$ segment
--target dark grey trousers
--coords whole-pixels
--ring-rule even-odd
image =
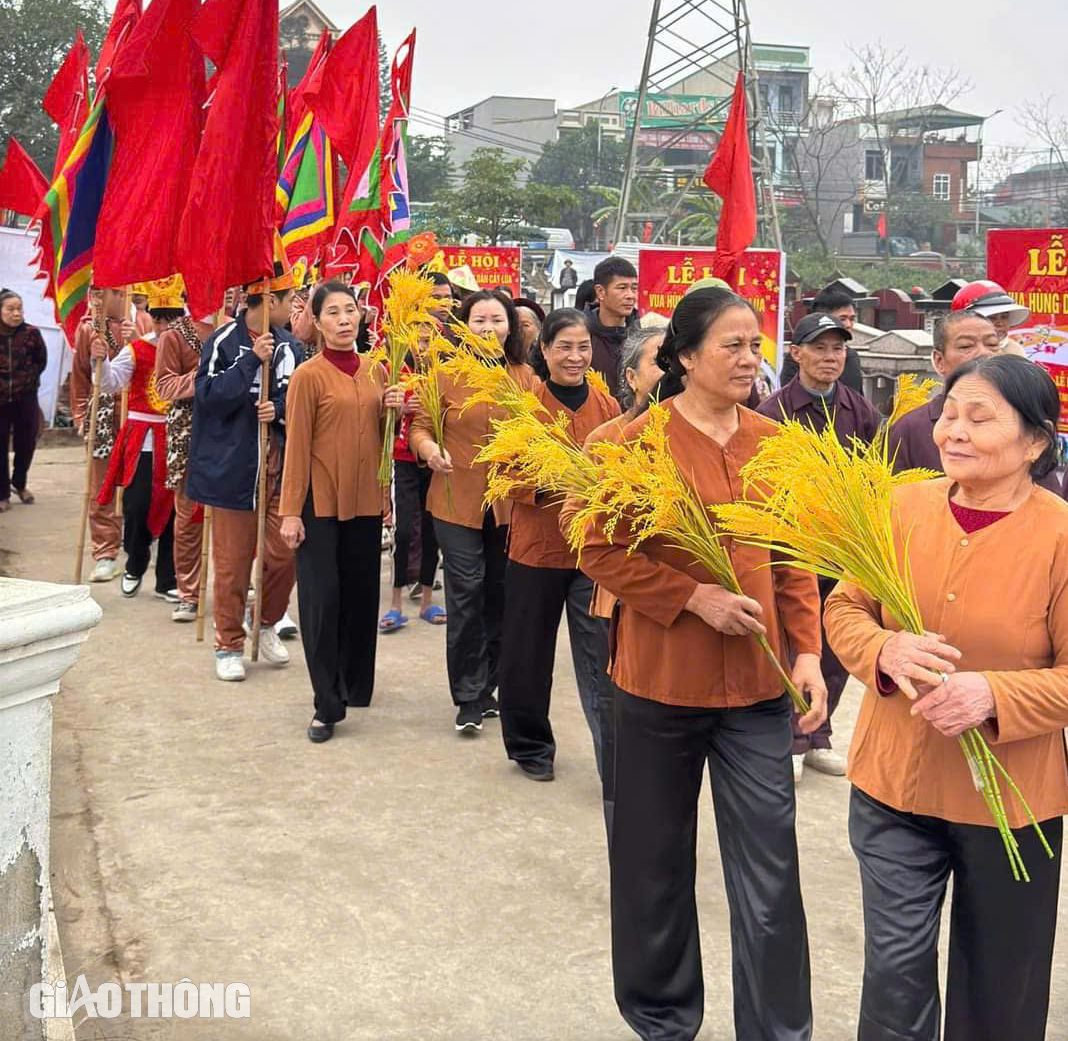
[[[944,1041],[1041,1041],[1045,1038],[1053,944],[1056,925],[1063,823],[1059,817],[1041,824],[1056,858],[1050,861],[1030,827],[1014,831],[1032,881],[1014,881],[995,827],[956,824],[932,817],[900,812],[854,788],[850,796],[849,833],[861,873],[865,930],[865,967],[858,1032],[858,1041],[939,1041],[941,1005],[938,984],[938,943],[941,912],[949,878],[953,875]]]
[[[616,763],[614,816],[610,839],[612,942],[615,997],[625,1020],[645,1041],[693,1041],[703,1021],[704,996],[695,890],[698,804],[706,761],[710,778],[731,926],[735,1033],[739,1041],[808,1041],[812,1035],[809,949],[799,881],[791,755],[790,705],[786,696],[735,710],[673,707],[620,691],[616,696]]]
[[[446,625],[446,661],[451,694],[455,704],[477,701],[493,693],[496,688],[504,601],[505,550],[508,527],[496,525],[492,512],[487,510],[482,529],[469,528],[434,518],[434,526],[438,544],[442,554],[445,577]]]
[[[571,653],[581,706],[590,729],[598,772],[603,776],[602,720],[612,705],[612,686],[606,672],[608,655],[607,633],[602,621],[589,615],[592,592],[592,580],[576,569],[540,568],[509,561],[506,572],[506,591],[499,684],[502,734],[509,759],[551,766],[556,750],[549,714],[557,636],[562,615],[566,609]]]

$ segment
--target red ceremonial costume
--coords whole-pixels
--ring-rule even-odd
[[[151,496],[147,520],[149,530],[154,538],[158,538],[168,523],[174,505],[174,495],[166,486],[167,467],[166,422],[167,402],[161,399],[156,392],[155,373],[156,343],[143,338],[134,341],[119,353],[109,367],[113,376],[121,380],[130,367],[127,419],[118,432],[106,474],[98,496],[98,504],[105,505],[111,501],[116,485],[128,487],[132,482],[138,467],[142,451],[147,451],[146,438],[151,438],[152,470]]]

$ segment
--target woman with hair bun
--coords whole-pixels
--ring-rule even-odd
[[[799,879],[792,766],[791,706],[779,676],[751,635],[762,632],[785,664],[788,643],[795,655],[792,680],[812,701],[801,727],[815,730],[825,715],[826,692],[820,673],[819,599],[815,577],[792,567],[769,567],[769,552],[728,540],[726,548],[744,593],[732,594],[667,538],[651,538],[631,553],[625,523],[608,536],[596,524],[583,553],[583,570],[618,599],[611,676],[616,685],[615,805],[610,841],[613,969],[616,999],[625,1020],[643,1039],[690,1041],[701,1028],[704,998],[695,892],[698,803],[706,763],[711,783],[731,922],[736,1037],[795,1041],[811,1036],[810,963]],[[668,447],[685,480],[708,508],[746,495],[739,472],[776,425],[743,407],[760,367],[761,337],[757,319],[749,303],[728,290],[709,288],[687,295],[675,310],[657,360],[678,393],[666,402]],[[629,424],[623,436],[631,439],[649,422],[647,413]]]
[[[384,370],[379,366],[368,372],[355,347],[361,318],[354,291],[341,281],[330,281],[318,287],[310,303],[316,329],[323,337],[323,350],[294,371],[288,389],[286,417],[287,442],[280,501],[281,536],[296,553],[301,638],[314,693],[315,712],[306,734],[316,744],[331,739],[335,724],[345,719],[347,706],[367,707],[373,693],[379,593],[383,493],[376,477],[382,448],[382,409],[403,406],[401,387],[384,388]]]
[[[581,705],[591,731],[598,773],[602,774],[602,732],[613,693],[606,672],[608,654],[607,633],[589,614],[593,583],[578,567],[577,554],[569,547],[560,528],[561,500],[532,487],[514,491],[508,557],[500,671],[500,699],[502,734],[507,754],[532,780],[551,781],[554,776],[555,745],[549,714],[556,641],[562,615],[566,608],[570,646]],[[550,313],[530,356],[535,374],[543,381],[533,392],[545,408],[544,423],[566,414],[571,435],[580,445],[592,431],[620,413],[618,403],[586,382],[593,352],[588,318],[580,311],[564,308]]]
[[[492,692],[497,688],[504,595],[504,579],[509,512],[508,503],[485,504],[489,466],[474,460],[492,429],[492,419],[505,417],[503,410],[484,403],[463,409],[473,391],[457,381],[443,378],[441,390],[444,428],[443,445],[436,442],[433,423],[423,411],[417,412],[411,426],[410,444],[413,454],[433,471],[427,502],[444,563],[446,611],[446,658],[451,696],[457,711],[454,727],[460,735],[475,736],[481,731],[483,717],[499,716],[499,705]],[[511,299],[501,291],[482,290],[469,294],[459,311],[459,319],[481,337],[493,333],[504,353],[500,361],[519,384],[531,389],[536,381],[522,345],[516,309]]]

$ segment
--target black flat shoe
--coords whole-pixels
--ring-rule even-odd
[[[554,771],[552,765],[532,762],[517,761],[517,764],[528,779],[536,781],[549,782],[554,780]]]
[[[314,743],[322,743],[328,740],[333,736],[334,728],[334,724],[324,724],[317,726],[312,724],[307,727],[307,735],[310,741]]]

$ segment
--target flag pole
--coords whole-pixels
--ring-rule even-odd
[[[129,404],[128,400],[129,390],[128,386],[122,388],[121,397],[119,431],[126,424],[128,417]],[[123,514],[123,504],[124,486],[120,483],[117,487],[115,497],[115,515],[121,518]],[[122,289],[122,306],[123,323],[129,318],[129,286]]]
[[[196,637],[196,642],[203,642],[205,631],[207,583],[210,560],[210,547],[212,528],[213,511],[211,506],[205,505],[203,509],[201,560],[197,606]],[[227,309],[227,297],[225,294],[223,304],[216,313],[214,325],[217,330],[222,325]]]
[[[86,471],[81,512],[74,573],[74,584],[80,584],[82,580],[83,564],[90,504],[93,488],[93,453],[95,448],[97,420],[99,406],[103,359],[99,358],[93,362],[93,380],[88,429]],[[98,335],[102,333],[101,303],[94,304],[93,315],[93,328]]]
[[[269,437],[269,424],[261,422],[259,426],[259,443],[260,465],[258,479],[257,525],[254,582],[256,595],[253,614],[251,662],[258,661],[263,598],[263,578],[264,566],[263,559],[266,513],[267,482]],[[262,304],[261,333],[270,332],[270,283],[268,278],[265,285]],[[268,401],[271,357],[262,361],[260,397],[258,402],[262,405]]]

